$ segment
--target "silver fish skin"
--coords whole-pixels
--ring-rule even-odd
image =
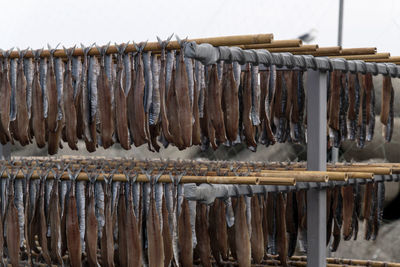
[[[2,218],[3,216],[4,218],[7,205],[7,193],[8,183],[8,179],[1,179],[1,198],[2,202],[1,205],[2,211],[1,209],[2,214]]]
[[[234,217],[234,213],[233,209],[232,202],[231,198],[228,198],[224,200],[224,201],[226,208],[226,221],[227,225],[229,228],[233,226],[235,218]]]
[[[259,67],[255,65],[251,65],[251,82],[252,98],[251,117],[253,125],[257,126],[261,123],[260,120],[259,116],[260,112],[259,113],[260,107],[260,94],[261,94],[259,85],[258,78]]]
[[[141,184],[139,183],[133,183],[132,186],[132,191],[134,207],[135,215],[138,221],[139,217],[139,212],[140,196]]]
[[[174,206],[173,186],[173,184],[171,183],[167,183],[165,184],[164,185],[164,190],[166,205],[169,215],[169,216],[168,220],[170,229],[170,233],[173,233],[173,219],[174,215],[173,217]]]
[[[63,118],[63,105],[64,107],[63,100],[63,86],[64,80],[63,76],[64,70],[64,65],[61,58],[57,57],[55,58],[54,59],[54,69],[56,81],[57,93],[57,101],[58,109],[57,120],[62,120]]]
[[[90,110],[91,122],[94,122],[94,117],[95,119],[96,114],[98,114],[97,95],[97,78],[99,74],[99,66],[97,58],[94,56],[90,56],[88,68],[88,85],[90,101]]]
[[[160,66],[156,56],[152,54],[151,58],[151,62],[152,82],[152,98],[150,106],[149,122],[151,126],[155,124],[158,123],[159,119],[160,111],[160,99],[159,84]]]
[[[268,99],[269,103],[271,103],[273,95],[274,90],[275,92],[276,82],[276,78],[277,76],[276,71],[276,67],[275,65],[271,65],[270,68],[270,78],[268,92]]]
[[[79,90],[82,74],[82,64],[81,57],[72,57],[71,70],[73,86],[73,96],[75,100],[77,94]]]
[[[366,141],[372,141],[374,135],[375,121],[375,91],[372,83],[371,95],[370,112],[370,118],[369,123],[367,126],[367,130]]]
[[[15,179],[14,183],[15,199],[15,204],[17,208],[18,212],[18,221],[20,232],[20,246],[22,247],[24,243],[23,243],[25,239],[24,230],[25,221],[24,206],[24,199],[23,201],[24,195],[24,191],[23,186],[24,180],[22,179]]]
[[[119,193],[119,189],[121,184],[119,181],[114,181],[116,182],[112,182],[112,209],[113,209],[117,206]]]
[[[143,218],[147,218],[147,215],[149,211],[150,203],[150,198],[151,188],[150,183],[144,183],[142,187],[143,193],[142,197],[143,199],[143,207],[144,209]]]
[[[32,96],[32,91],[33,77],[34,67],[33,63],[32,58],[24,58],[24,73],[26,78],[27,84],[26,92],[27,104],[28,113],[29,119],[31,116]]]
[[[166,96],[168,92],[171,79],[172,71],[174,65],[175,59],[175,51],[171,50],[167,52],[166,63],[166,83],[165,90],[165,94]]]
[[[47,179],[45,182],[45,215],[49,217],[50,197],[54,181],[53,179]],[[50,237],[51,233],[50,222],[48,222],[47,225],[47,237]]]
[[[10,109],[10,121],[14,121],[16,118],[17,111],[16,96],[16,86],[17,74],[17,70],[18,62],[16,58],[10,60],[10,78],[11,90]]]
[[[43,105],[43,110],[44,118],[47,118],[48,113],[48,109],[47,92],[46,76],[47,74],[47,58],[42,58],[40,59],[39,70],[39,74],[40,86],[42,91]]]
[[[205,96],[204,94],[205,86],[204,67],[205,66],[198,61],[195,61],[195,75],[197,83],[197,87],[196,89],[198,92],[199,97],[198,101],[199,109],[199,117],[202,118],[204,117],[204,110]]]
[[[32,215],[34,209],[34,205],[36,198],[36,196],[38,192],[38,184],[39,180],[37,179],[35,180],[29,180],[30,184],[29,189],[29,193],[30,203],[33,203],[30,208],[32,209],[29,211]]]
[[[196,208],[197,202],[195,201],[188,201],[190,217],[190,221],[192,234],[192,246],[194,249],[197,245],[196,228],[195,230],[196,220]]]
[[[96,210],[95,214],[98,222],[98,226],[99,238],[101,238],[102,234],[102,230],[105,223],[104,210],[105,206],[104,199],[104,190],[102,184],[102,182],[98,181],[96,181],[95,184],[95,198]]]
[[[65,211],[65,206],[67,193],[70,186],[70,181],[68,180],[62,180],[61,183],[60,197],[61,215],[63,215]]]
[[[277,251],[277,238],[276,219],[276,214],[277,196],[274,192],[272,200],[273,202],[273,234],[268,233],[268,252],[271,254],[276,255]],[[301,236],[301,233],[300,234]]]
[[[132,81],[131,78],[131,56],[129,53],[125,53],[122,58],[123,62],[124,69],[123,70],[124,74],[123,75],[123,79],[125,82],[125,86],[124,91],[125,89],[125,95],[128,95],[129,91],[131,88]]]
[[[162,183],[158,183],[158,182],[154,185],[155,187],[154,193],[155,192],[156,209],[158,213],[160,223],[160,227],[162,230],[163,225],[162,208],[162,200],[164,193],[164,189],[163,191],[164,186]]]
[[[143,57],[144,78],[145,80],[144,103],[144,107],[145,113],[149,113],[152,99],[153,89],[153,82],[151,64],[151,53],[150,51],[148,52],[144,52],[142,57]]]
[[[174,183],[173,193],[175,197],[174,198],[174,204],[173,217],[172,221],[173,221],[172,241],[173,253],[176,266],[180,266],[179,259],[179,255],[178,236],[178,221],[180,213],[181,207],[181,205],[183,201],[183,194],[184,194],[183,190],[183,186],[178,184],[176,186]]]
[[[249,196],[245,196],[246,208],[246,215],[248,228],[249,234],[250,237],[252,232],[251,221],[251,197]]]
[[[76,190],[77,206],[78,214],[79,228],[81,241],[82,251],[83,253],[85,250],[85,238],[86,218],[85,214],[86,214],[85,206],[86,208],[86,195],[85,191],[86,187],[86,181],[77,181],[76,184]]]
[[[86,139],[90,142],[93,142],[89,127],[90,117],[90,87],[88,81],[88,75],[89,59],[87,54],[88,54],[89,49],[84,47],[83,48],[84,54],[82,68],[82,72],[80,84],[81,84],[82,96],[84,103],[83,107],[82,105],[84,120],[84,135]]]

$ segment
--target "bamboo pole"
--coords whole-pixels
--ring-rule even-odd
[[[330,58],[342,58],[348,60],[359,60],[376,59],[386,59],[390,57],[390,53],[375,53],[377,54],[361,55],[357,55],[341,56],[343,55],[337,56],[330,56]]]
[[[341,55],[359,55],[376,54],[377,52],[377,48],[375,47],[366,47],[364,48],[343,48],[341,51]]]
[[[292,53],[297,52],[310,52],[317,51],[318,47],[318,45],[303,45],[299,47],[280,48],[271,48],[267,50],[270,52],[275,52],[273,53],[282,52],[288,52]]]
[[[400,56],[392,56],[386,59],[376,59],[374,60],[370,59],[364,60],[367,62],[400,62]]]
[[[243,45],[237,46],[243,49],[261,49],[280,48],[284,48],[289,47],[287,48],[300,47],[302,44],[302,40],[300,39],[295,39],[291,40],[272,40],[272,42],[263,44],[255,44]]]
[[[270,43],[273,39],[273,34],[252,34],[250,35],[242,35],[226,36],[218,37],[202,38],[190,39],[187,41],[195,41],[197,44],[208,43],[214,46],[232,46],[239,45],[260,44]],[[145,47],[143,51],[160,51],[161,49],[158,42],[148,42]],[[174,50],[180,48],[178,41],[171,41],[166,48],[169,50]],[[54,54],[55,57],[66,57],[65,51],[61,49],[57,49]],[[116,46],[110,45],[107,51],[107,54],[114,54],[118,52]],[[125,51],[128,52],[138,52],[133,44],[129,44]],[[76,48],[73,55],[76,56],[84,56],[82,48]],[[97,48],[93,48],[89,50],[89,55],[100,55],[100,54]],[[19,55],[17,51],[13,51],[10,55],[10,58],[19,58]],[[43,50],[41,57],[49,57],[50,55],[49,50]],[[25,58],[33,58],[33,53],[30,50],[25,56]],[[1,53],[0,57],[3,57],[3,53]]]

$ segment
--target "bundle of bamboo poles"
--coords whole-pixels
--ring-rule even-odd
[[[203,183],[226,184],[245,184],[268,185],[294,185],[298,182],[311,182],[346,181],[350,178],[367,179],[373,179],[374,175],[391,174],[394,170],[399,170],[392,166],[356,166],[328,167],[328,171],[308,171],[299,163],[283,166],[279,164],[274,164],[268,165],[264,163],[254,162],[236,162],[210,161],[170,160],[165,161],[159,160],[108,159],[85,158],[64,158],[60,159],[44,158],[15,158],[11,161],[2,161],[1,165],[8,168],[21,168],[16,175],[16,178],[23,178],[22,168],[29,166],[29,168],[36,168],[33,172],[31,178],[36,179],[40,178],[39,170],[42,168],[48,168],[52,170],[58,166],[68,166],[76,168],[84,167],[76,178],[79,180],[88,180],[88,176],[87,172],[99,172],[98,180],[102,180],[111,174],[114,181],[127,181],[125,173],[127,169],[137,172],[137,182],[148,182],[145,172],[149,171],[153,174],[166,173],[170,173],[174,175],[183,175],[180,183]],[[160,177],[160,182],[172,182],[168,174],[162,174]],[[65,171],[60,177],[62,179],[69,179],[68,172]],[[50,172],[47,178],[52,179],[55,175]],[[7,176],[6,171],[1,174],[3,178]]]

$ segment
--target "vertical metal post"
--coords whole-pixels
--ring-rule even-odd
[[[326,114],[326,109],[327,93],[326,82],[327,74],[319,71],[308,70],[307,73],[307,160],[307,169],[317,171],[326,171],[327,137],[326,127],[327,123]],[[326,191],[323,189],[310,189],[307,193],[307,266],[312,267],[326,267]]]

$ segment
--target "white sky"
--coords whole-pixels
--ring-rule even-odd
[[[292,39],[314,28],[318,30],[317,38],[314,42],[322,46],[337,45],[338,11],[338,0],[291,0],[279,1],[261,0],[233,1],[201,0],[196,1],[166,0],[139,1],[71,0],[14,0],[12,1],[2,1],[0,17],[0,48],[7,49],[13,47],[25,48],[29,46],[35,48],[41,48],[49,43],[53,46],[60,42],[62,45],[69,46],[82,43],[88,45],[94,42],[104,44],[109,41],[118,43],[133,40],[137,42],[148,40],[155,41],[157,35],[164,39],[173,32],[182,37],[190,36],[190,38],[253,33],[274,33],[275,39]],[[379,52],[390,52],[395,56],[400,56],[400,0],[345,0],[343,47],[377,47]]]

